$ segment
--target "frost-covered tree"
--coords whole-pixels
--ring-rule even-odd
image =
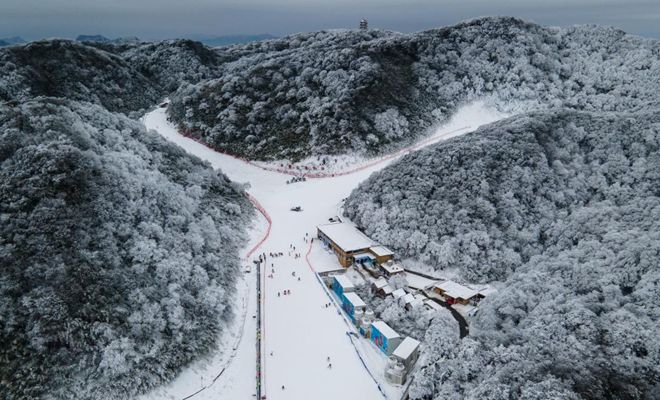
[[[155,132],[146,132],[141,124],[88,103],[43,98],[13,106],[0,105],[0,301],[0,398],[98,399],[128,398],[171,380],[185,365],[221,344],[216,340],[232,316],[232,295],[239,267],[238,251],[245,239],[244,227],[254,214],[242,191],[207,164],[162,139]]]
[[[473,133],[443,142],[409,155],[372,176],[352,193],[345,203],[345,212],[371,235],[404,256],[423,260],[436,270],[451,269],[462,279],[474,282],[500,281],[497,293],[483,300],[470,325],[470,336],[452,348],[441,341],[429,341],[427,364],[419,373],[410,392],[413,399],[500,399],[504,398],[637,399],[655,398],[660,382],[660,343],[658,339],[660,256],[660,113],[652,108],[646,111],[602,113],[559,110],[525,114],[485,126]],[[401,318],[395,309],[387,309],[392,318]],[[387,230],[373,229],[376,223],[387,226]]]
[[[512,18],[480,18],[449,27],[410,34],[381,31],[340,30],[298,34],[284,38],[222,49],[219,56],[223,61],[216,78],[184,86],[173,97],[169,115],[184,131],[222,150],[257,159],[300,159],[310,155],[339,154],[349,151],[370,155],[390,150],[417,138],[435,124],[449,118],[461,104],[477,99],[485,99],[492,105],[509,112],[565,107],[578,110],[609,111],[636,109],[657,101],[660,70],[660,42],[636,37],[615,29],[587,26],[562,29],[545,27]]]

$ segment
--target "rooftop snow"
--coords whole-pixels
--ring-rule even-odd
[[[397,299],[406,295],[406,292],[401,288],[394,290],[392,294]]]
[[[388,262],[384,264],[381,264],[381,267],[384,269],[390,274],[401,272],[404,270],[398,263]]]
[[[425,289],[434,285],[437,281],[415,274],[406,271],[406,281],[408,282],[408,286],[412,288],[420,290]]]
[[[375,281],[373,283],[377,289],[380,289],[389,284],[388,283],[382,276]]]
[[[366,303],[355,293],[350,292],[352,293],[344,293],[344,297],[348,300],[346,301],[350,302],[355,308],[360,307],[366,307]]]
[[[385,256],[394,255],[393,251],[386,247],[381,245],[377,245],[379,246],[374,246],[369,249],[376,255],[380,257]]]
[[[336,265],[336,263],[327,263],[329,264],[324,264],[319,267],[315,267],[316,273],[328,275],[334,272],[345,272],[346,268],[340,265]]]
[[[417,307],[423,305],[423,300],[421,299],[416,298],[408,304],[415,309]]]
[[[395,350],[392,354],[400,359],[405,360],[409,358],[419,346],[420,342],[412,338],[407,336],[400,344]]]
[[[334,276],[334,278],[341,286],[345,292],[348,289],[353,289],[355,286],[352,282],[347,276],[343,275],[338,275]]]
[[[397,338],[401,336],[395,331],[386,323],[383,321],[379,320],[372,323],[372,327],[373,327],[379,331],[383,336],[389,339]]]
[[[406,304],[411,303],[415,298],[413,294],[409,293],[402,297],[402,299],[405,303]]]
[[[348,223],[343,222],[341,223],[335,223],[320,225],[317,228],[326,236],[344,251],[347,252],[366,249],[377,244],[361,232],[353,225]]]
[[[444,291],[444,293],[450,297],[455,298],[459,298],[467,300],[474,297],[478,292],[467,287],[450,280],[441,283],[434,286]]]

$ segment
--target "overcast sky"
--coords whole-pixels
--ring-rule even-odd
[[[454,24],[464,19],[489,15],[510,15],[524,18],[545,25],[564,26],[589,23],[613,26],[638,35],[660,38],[660,0],[412,0],[283,0],[277,1],[255,0],[0,0],[0,37],[19,35],[29,40],[47,37],[74,37],[80,34],[101,34],[109,37],[136,36],[145,39],[171,38],[193,35],[220,35],[269,33],[280,36],[292,33],[330,28],[356,27],[360,18],[368,18],[371,27],[410,32]]]

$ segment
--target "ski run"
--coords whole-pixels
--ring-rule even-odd
[[[314,270],[340,267],[337,258],[322,247],[317,239],[310,248],[310,238],[315,237],[317,226],[340,214],[342,202],[356,186],[371,174],[407,153],[443,139],[472,131],[480,125],[502,119],[502,115],[477,102],[461,108],[450,122],[438,128],[433,135],[415,145],[389,156],[357,163],[338,176],[286,184],[291,176],[216,152],[193,140],[180,135],[172,124],[168,122],[165,108],[157,108],[142,117],[145,125],[192,154],[209,162],[235,182],[250,184],[246,190],[264,209],[272,221],[269,235],[249,259],[242,257],[244,274],[236,289],[235,320],[218,340],[220,344],[218,352],[193,364],[168,385],[143,396],[143,400],[168,399],[250,399],[256,397],[257,375],[256,362],[257,320],[256,265],[252,262],[265,252],[266,260],[261,269],[262,294],[261,395],[270,400],[287,399],[400,399],[406,386],[390,385],[384,378],[383,372],[387,357],[368,340],[346,334],[354,329],[340,309],[338,300],[319,280]],[[268,225],[263,215],[259,215],[250,229],[250,243],[246,246],[243,256],[264,238]],[[303,211],[294,213],[290,208],[299,206]],[[272,252],[283,256],[270,257]]]

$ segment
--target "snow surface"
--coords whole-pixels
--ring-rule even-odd
[[[256,253],[283,253],[282,257],[267,257],[264,274],[273,276],[264,279],[263,327],[262,338],[264,348],[262,393],[269,399],[376,399],[401,397],[401,389],[386,387],[382,372],[387,359],[368,341],[349,335],[351,325],[340,311],[336,299],[320,281],[304,257],[309,248],[310,265],[328,269],[338,264],[336,257],[316,241],[311,248],[309,241],[316,233],[315,227],[337,214],[342,199],[371,174],[404,154],[432,143],[476,129],[479,125],[500,119],[504,116],[486,108],[481,102],[462,107],[451,121],[422,142],[389,156],[359,165],[349,173],[331,178],[314,179],[287,185],[290,176],[262,168],[214,151],[195,141],[179,134],[167,120],[165,109],[158,108],[143,116],[144,124],[191,153],[211,163],[214,168],[220,169],[233,181],[249,184],[248,192],[261,203],[272,219],[271,234]],[[238,311],[235,324],[221,340],[221,349],[206,360],[195,363],[170,384],[143,396],[143,400],[167,399],[182,399],[195,393],[192,399],[252,399],[256,391],[256,321],[252,316],[256,314],[255,275],[254,269],[236,289],[240,299],[246,299],[244,311]],[[263,222],[251,231],[251,243],[258,243],[264,233]],[[303,212],[291,212],[290,207],[302,206]],[[228,341],[236,344],[230,349],[226,349]],[[324,307],[330,299],[334,307]],[[385,395],[379,388],[374,379],[384,388]],[[210,385],[221,370],[225,371]],[[328,368],[328,356],[333,367]],[[282,295],[288,289],[291,295]]]
[[[433,280],[410,272],[406,272],[405,275],[408,286],[411,288],[419,290],[423,290],[430,287],[439,282],[438,280]]]
[[[398,357],[403,360],[405,360],[420,346],[420,342],[410,337],[406,337],[396,349],[394,350],[393,355]]]
[[[447,295],[453,298],[469,299],[473,297],[478,293],[474,290],[450,280],[443,282],[435,285],[435,287],[442,289],[445,293]]]
[[[317,226],[320,231],[338,246],[346,252],[350,252],[363,249],[369,248],[377,244],[373,240],[358,230],[354,225],[347,222],[341,222],[339,223],[334,223],[321,225]]]

